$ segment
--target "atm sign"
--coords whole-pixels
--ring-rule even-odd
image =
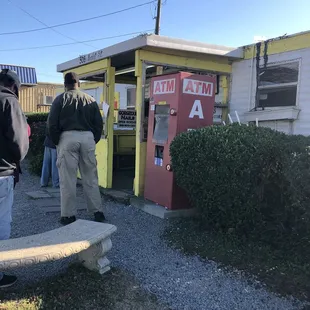
[[[154,81],[153,95],[166,94],[170,94],[175,93],[176,81],[176,79],[165,79],[167,80],[162,80]]]
[[[213,96],[213,83],[202,81],[190,79],[184,79],[183,82],[183,92],[184,94],[188,94],[204,96]]]

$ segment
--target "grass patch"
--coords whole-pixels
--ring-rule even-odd
[[[272,291],[285,296],[290,295],[302,300],[310,301],[310,259],[307,264],[301,254],[293,254],[273,249],[268,246],[260,244],[251,244],[247,243],[242,240],[237,240],[228,235],[223,235],[212,233],[202,229],[198,222],[193,219],[173,220],[165,232],[164,237],[172,247],[181,250],[187,254],[192,255],[199,255],[200,257],[215,261],[223,266],[236,268],[254,276]]]
[[[25,310],[54,309],[58,310],[65,309],[84,310],[119,309],[147,309],[156,310],[169,309],[157,301],[156,297],[145,292],[133,277],[121,270],[115,269],[104,275],[100,275],[89,271],[80,266],[74,265],[65,273],[42,282],[25,288],[21,291],[18,287],[0,291],[0,310]]]

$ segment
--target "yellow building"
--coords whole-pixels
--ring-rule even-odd
[[[59,88],[60,84],[56,84],[39,82],[37,85],[30,87],[26,86],[22,86],[19,93],[19,100],[22,108],[25,113],[40,112],[49,112],[51,105],[57,94],[57,88]]]
[[[13,65],[0,64],[0,70],[5,69],[9,69],[15,71],[19,77],[21,82],[21,86],[19,94],[19,99],[22,109],[25,113],[40,112],[48,112],[50,108],[52,102],[56,96],[57,92],[56,89],[61,86],[61,84],[49,83],[37,82],[36,70],[32,67],[27,67],[23,66]]]

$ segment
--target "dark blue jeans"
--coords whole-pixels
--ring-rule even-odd
[[[53,187],[59,187],[59,178],[58,169],[56,165],[57,156],[57,152],[56,149],[45,147],[44,153],[44,157],[43,161],[41,179],[41,186],[44,187],[48,186],[50,176],[52,180]]]

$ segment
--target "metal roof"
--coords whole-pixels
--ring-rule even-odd
[[[209,44],[173,38],[151,34],[145,34],[134,38],[130,39],[91,53],[78,57],[74,59],[58,65],[56,70],[59,72],[63,72],[82,65],[107,58],[112,58],[112,66],[119,68],[134,64],[134,51],[140,49],[155,48],[173,51],[179,51],[200,54],[222,56],[237,59],[243,59],[243,48],[234,48]]]
[[[0,69],[9,69],[15,71],[19,77],[22,85],[32,86],[37,85],[37,79],[36,72],[35,68],[29,67],[25,67],[13,65],[10,65],[0,64]]]

